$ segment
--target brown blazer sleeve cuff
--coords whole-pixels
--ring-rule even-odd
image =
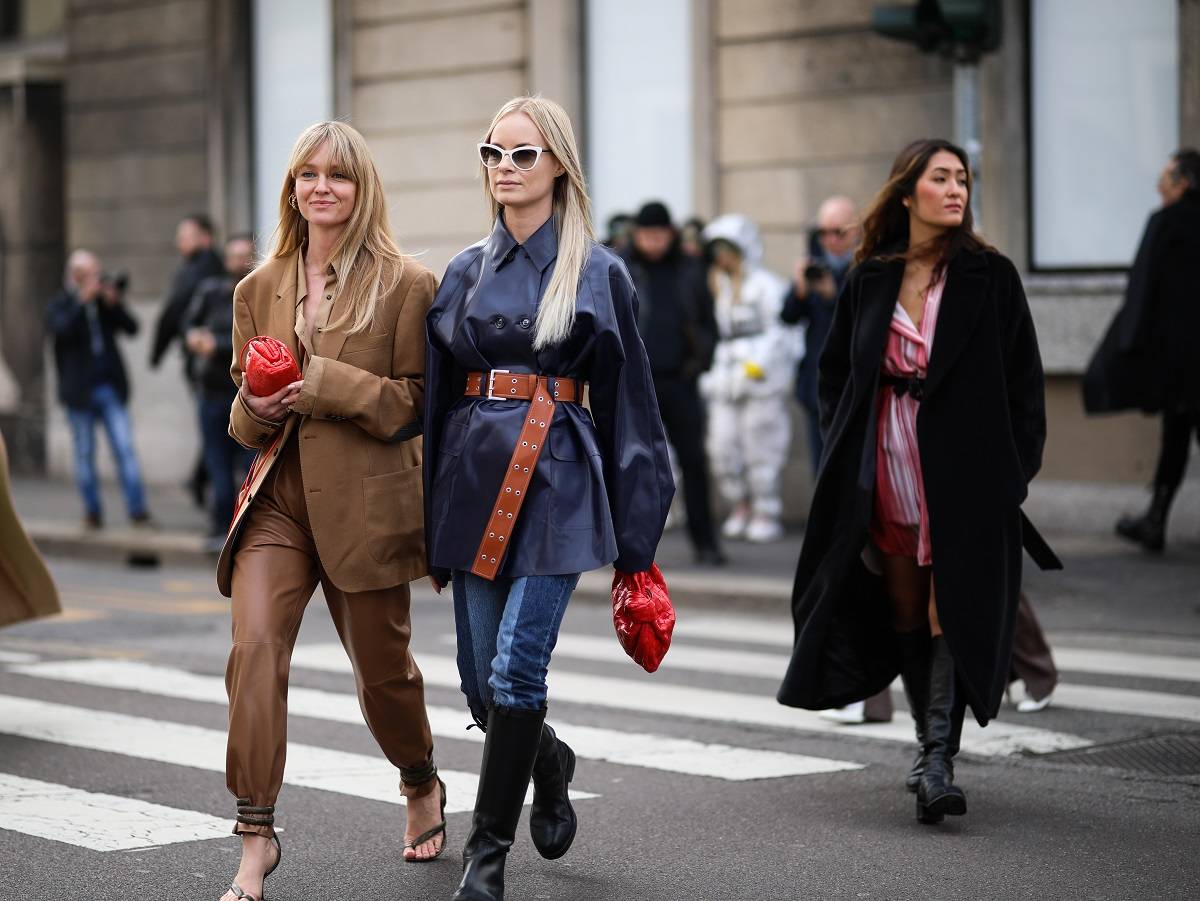
[[[252,412],[239,392],[231,412],[230,429],[231,436],[244,446],[252,447],[265,445],[283,424],[263,419]]]
[[[321,386],[325,370],[326,358],[313,356],[309,359],[303,378],[303,386],[297,399],[292,406],[293,412],[298,414],[326,418],[328,410],[322,416],[317,409]]]

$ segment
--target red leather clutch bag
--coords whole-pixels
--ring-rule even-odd
[[[634,661],[649,673],[656,671],[669,648],[676,617],[662,573],[656,563],[649,570],[635,573],[615,572],[612,593],[614,626],[621,645]]]
[[[244,378],[250,392],[256,396],[265,397],[276,393],[287,385],[303,378],[300,369],[287,346],[282,342],[270,336],[256,336],[246,343],[241,355]]]

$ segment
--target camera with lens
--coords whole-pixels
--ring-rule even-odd
[[[804,267],[803,276],[807,286],[811,289],[827,275],[831,274],[832,270],[827,266],[820,262],[810,262]]]
[[[124,294],[128,288],[129,282],[129,274],[124,271],[119,271],[115,272],[106,272],[102,273],[100,281],[103,286],[110,287],[120,294]]]

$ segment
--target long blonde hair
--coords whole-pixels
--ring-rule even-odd
[[[366,141],[358,131],[343,122],[325,121],[310,126],[298,138],[292,151],[280,196],[278,224],[272,237],[268,259],[287,257],[303,246],[308,237],[308,223],[290,203],[298,173],[323,143],[328,147],[330,164],[342,172],[357,186],[353,211],[331,252],[331,260],[338,277],[337,293],[347,295],[351,302],[333,326],[340,326],[353,316],[350,334],[361,332],[372,324],[380,298],[393,291],[401,279],[404,257],[392,236],[383,185]]]
[[[539,95],[515,97],[500,108],[488,128],[483,140],[490,143],[493,131],[502,119],[513,113],[524,113],[533,121],[551,151],[566,171],[556,179],[553,191],[553,206],[557,244],[557,259],[555,270],[537,311],[533,349],[540,350],[558,343],[569,336],[574,322],[578,285],[583,268],[595,243],[590,202],[570,117],[560,105]],[[480,171],[493,223],[500,214],[501,206],[492,194],[486,171],[481,162]]]

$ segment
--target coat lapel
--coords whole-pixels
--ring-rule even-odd
[[[984,255],[970,252],[960,252],[950,263],[935,330],[925,389],[926,395],[932,394],[949,371],[971,336],[985,302],[987,265]]]
[[[870,377],[863,382],[869,389],[869,397],[876,394],[876,382],[887,341],[905,265],[902,260],[878,261],[867,263],[862,275],[863,283],[858,324],[861,333],[854,339],[854,360],[861,369],[861,373]]]

